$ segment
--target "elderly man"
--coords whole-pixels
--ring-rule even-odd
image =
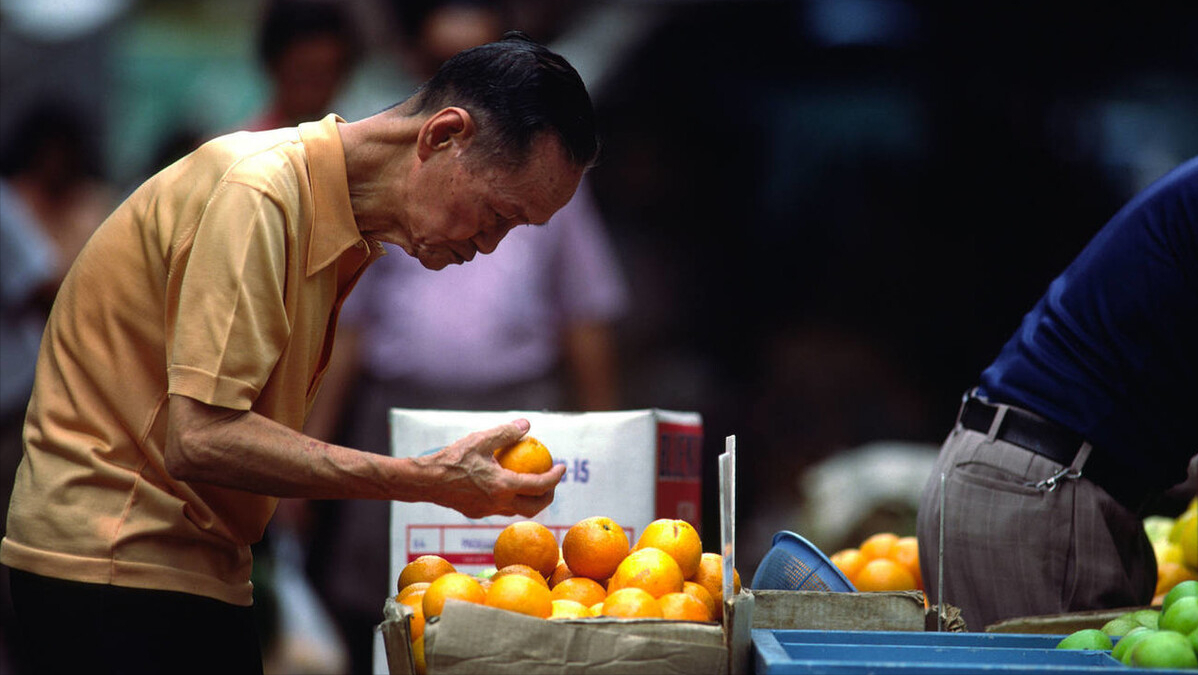
[[[528,432],[525,419],[475,433],[425,458],[399,459],[324,443],[300,434],[328,361],[340,306],[365,268],[390,242],[434,270],[491,252],[514,225],[544,223],[570,199],[597,151],[592,107],[581,79],[564,59],[518,34],[456,55],[409,101],[353,124],[332,116],[296,127],[216,138],[145,182],[99,229],[72,267],[49,319],[25,427],[25,455],[18,472],[0,561],[11,567],[15,609],[39,671],[202,672],[261,672],[261,657],[253,625],[250,545],[259,539],[280,497],[431,501],[472,516],[537,513],[551,502],[562,467],[535,476],[512,473],[497,467],[491,452]]]

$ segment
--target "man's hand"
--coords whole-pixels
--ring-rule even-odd
[[[530,426],[527,420],[520,419],[488,430],[475,432],[433,454],[413,459],[434,477],[429,486],[430,501],[456,510],[471,519],[492,515],[517,515],[531,517],[552,503],[555,488],[565,472],[565,465],[556,465],[547,472],[539,474],[521,474],[503,469],[493,457],[494,451],[515,442],[527,433]]]

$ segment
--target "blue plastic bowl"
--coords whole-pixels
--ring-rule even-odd
[[[773,546],[762,559],[753,577],[752,588],[759,590],[786,590],[840,592],[856,592],[855,588],[835,564],[830,561],[818,548],[796,533],[788,531],[778,531],[773,538]]]

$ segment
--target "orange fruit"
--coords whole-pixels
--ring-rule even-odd
[[[867,562],[857,574],[854,584],[858,591],[888,591],[915,590],[915,579],[905,567],[888,558],[878,558]]]
[[[560,561],[547,581],[551,589],[564,580],[575,576],[568,566],[564,561]]]
[[[588,607],[604,600],[607,594],[605,588],[598,582],[586,577],[573,577],[562,581],[551,590],[554,599],[563,599],[574,600]]]
[[[577,522],[568,529],[562,540],[562,556],[565,563],[574,575],[587,577],[599,581],[606,580],[613,574],[620,563],[629,553],[629,541],[622,527],[610,518],[605,516],[592,516]]]
[[[527,565],[521,564],[511,564],[499,569],[492,575],[490,579],[493,583],[496,579],[513,574],[525,576],[548,588],[549,586],[545,578],[538,571]]]
[[[1169,561],[1167,562],[1162,562],[1158,564],[1158,577],[1155,595],[1164,595],[1175,586],[1183,581],[1198,579],[1198,573],[1190,569],[1181,563]]]
[[[683,588],[684,579],[678,563],[667,553],[655,548],[643,548],[629,554],[619,565],[609,581],[608,593],[631,587],[640,588],[648,592],[656,598],[671,592],[680,592]]]
[[[425,620],[423,611],[423,592],[409,594],[401,603],[412,609],[413,613],[410,622],[410,638],[413,642],[424,634]]]
[[[663,616],[660,604],[656,598],[648,592],[640,588],[632,587],[627,587],[615,591],[608,595],[602,605],[601,615],[624,618],[662,618]]]
[[[526,565],[537,571],[544,578],[550,577],[559,562],[559,551],[556,539],[551,531],[545,526],[534,521],[519,521],[509,525],[502,530],[494,545],[494,564],[499,569],[516,564]]]
[[[918,542],[915,536],[904,536],[896,540],[890,549],[887,557],[903,566],[912,576],[915,581],[915,589],[922,589],[923,587],[919,556]]]
[[[397,590],[401,591],[410,584],[420,582],[430,582],[447,573],[456,572],[456,568],[442,557],[435,555],[422,555],[411,561],[402,569],[397,581]]]
[[[402,602],[408,597],[414,594],[420,593],[421,594],[427,589],[431,582],[415,582],[404,587],[396,596],[396,602]]]
[[[869,560],[888,557],[891,548],[899,538],[896,534],[888,532],[882,532],[867,537],[858,548],[868,561]]]
[[[594,616],[591,610],[588,606],[573,600],[563,599],[554,599],[552,602],[552,610],[549,619],[568,619],[589,618]]]
[[[665,552],[675,559],[682,571],[684,578],[688,578],[697,572],[702,553],[702,544],[699,534],[691,524],[684,520],[674,519],[658,519],[651,522],[642,533],[632,551],[644,548],[656,548]]]
[[[544,473],[553,467],[552,457],[545,445],[535,438],[527,436],[513,444],[499,449],[494,452],[494,457],[503,468],[520,473]]]
[[[423,594],[423,609],[426,619],[440,614],[447,599],[455,599],[477,604],[481,604],[485,601],[487,592],[478,580],[471,576],[461,573],[453,572],[441,576],[433,581]]]
[[[864,565],[867,560],[860,550],[855,548],[847,548],[836,552],[829,556],[830,561],[835,564],[850,582],[853,582],[854,577]]]
[[[682,592],[666,593],[658,599],[662,611],[662,615],[665,619],[689,621],[711,621],[711,616],[709,611],[702,601],[689,594]]]
[[[682,592],[694,597],[704,604],[707,609],[708,617],[715,617],[716,605],[715,600],[705,587],[698,583],[689,580],[684,582]]]
[[[423,636],[413,642],[412,647],[413,658],[414,662],[416,675],[424,675],[427,671],[427,666],[424,651],[424,643]]]
[[[713,598],[716,608],[712,619],[719,620],[723,615],[723,562],[722,555],[708,552],[702,554],[699,571],[690,580],[703,586]],[[741,583],[738,571],[733,569],[733,583],[734,593],[739,593],[741,589]]]
[[[552,599],[549,588],[543,583],[519,574],[512,574],[494,580],[490,588],[485,592],[485,605],[540,618],[548,618],[552,612]]]

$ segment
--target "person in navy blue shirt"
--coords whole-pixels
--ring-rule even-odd
[[[962,402],[958,420],[944,444],[921,501],[918,524],[922,569],[931,601],[941,601],[958,607],[972,631],[1008,618],[1149,604],[1156,586],[1156,561],[1142,524],[1148,505],[1172,488],[1198,480],[1198,157],[1187,160],[1132,199],[1106,224],[1050,286]],[[938,576],[941,525],[943,529],[943,581]]]

